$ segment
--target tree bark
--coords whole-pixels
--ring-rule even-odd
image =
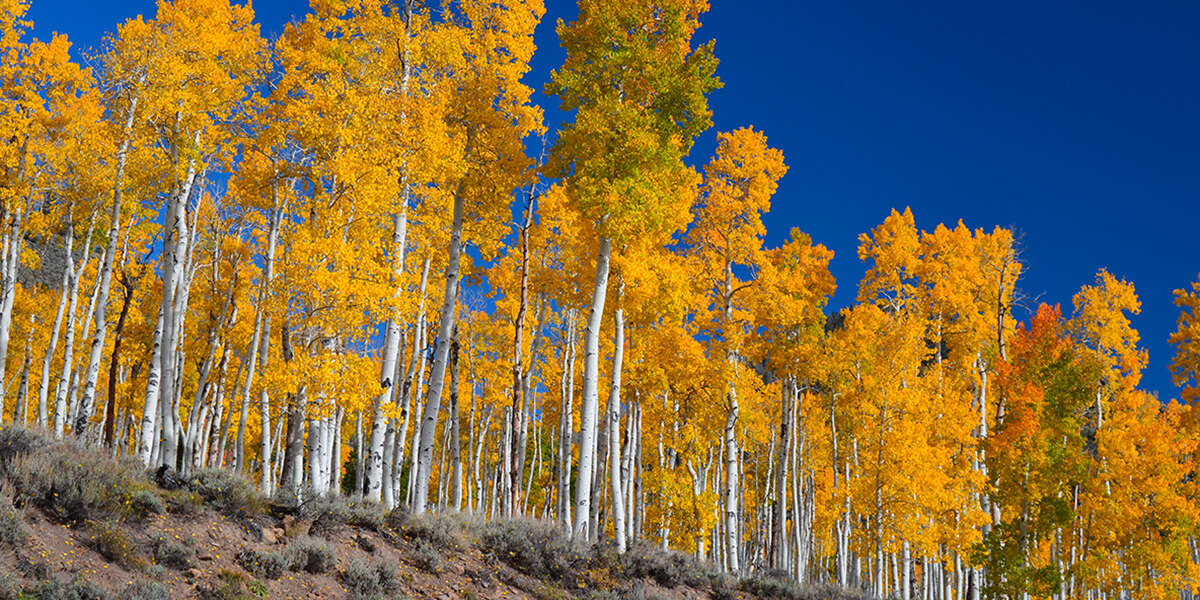
[[[581,415],[579,451],[575,496],[575,520],[571,537],[587,541],[592,499],[591,495],[598,413],[598,381],[599,339],[609,274],[609,264],[611,245],[607,238],[601,237],[599,245],[591,308],[585,335],[585,358]]]
[[[451,334],[454,326],[459,284],[462,243],[462,230],[464,215],[464,189],[461,184],[454,197],[453,218],[446,274],[446,282],[437,341],[437,347],[431,371],[421,427],[421,432],[417,454],[417,468],[414,498],[411,508],[415,514],[423,514],[426,510],[432,454],[449,352]]]

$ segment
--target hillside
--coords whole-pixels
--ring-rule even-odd
[[[355,599],[433,598],[438,600],[499,598],[580,599],[654,598],[669,599],[712,598],[836,600],[861,597],[828,588],[800,589],[778,578],[733,579],[685,555],[637,543],[622,557],[605,545],[584,546],[563,540],[553,524],[531,520],[483,522],[465,515],[412,515],[337,498],[317,500],[295,507],[275,504],[259,496],[248,483],[227,471],[205,470],[183,480],[161,470],[154,475],[68,442],[56,442],[15,427],[0,431],[0,599],[147,600],[175,599],[236,600],[262,598]]]

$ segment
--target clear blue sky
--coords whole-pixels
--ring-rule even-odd
[[[850,304],[863,269],[856,257],[856,237],[881,222],[891,208],[912,207],[922,229],[963,219],[969,227],[1009,226],[1019,234],[1026,271],[1020,287],[1032,298],[1069,307],[1072,294],[1102,266],[1136,284],[1144,312],[1133,320],[1151,357],[1143,385],[1167,398],[1178,396],[1166,368],[1174,351],[1165,340],[1176,324],[1171,291],[1196,279],[1200,266],[1196,229],[1200,215],[1200,2],[1144,2],[811,2],[714,0],[700,37],[715,38],[724,88],[712,96],[717,131],[753,124],[784,152],[791,170],[781,184],[768,224],[772,243],[779,243],[795,225],[837,252],[833,269],[840,285],[833,306]],[[93,46],[120,22],[139,13],[153,16],[153,0],[33,0],[31,14],[38,37],[64,31],[81,47]],[[562,58],[553,29],[553,19],[574,17],[572,0],[547,0],[549,14],[537,33],[539,49],[530,78],[537,88]],[[288,20],[308,12],[305,0],[257,0],[254,5],[266,35],[277,35]],[[704,163],[714,144],[711,130],[695,147],[694,163]],[[560,119],[553,101],[538,94],[552,128]]]

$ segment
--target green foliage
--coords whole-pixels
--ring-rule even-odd
[[[432,547],[439,550],[457,550],[466,546],[465,533],[469,524],[460,516],[451,514],[431,513],[416,515],[397,508],[387,514],[386,525],[407,539],[427,542]]]
[[[682,585],[694,587],[705,587],[716,581],[720,573],[713,566],[698,561],[690,555],[662,549],[652,544],[642,542],[633,544],[622,557],[623,571],[628,576],[638,578],[651,578],[664,587],[672,588]]]
[[[150,545],[153,558],[156,564],[180,571],[186,570],[194,566],[195,553],[194,548],[194,538],[174,539],[168,538],[163,532],[151,537]]]
[[[200,600],[255,600],[266,597],[267,589],[262,583],[238,572],[226,570],[221,570],[218,574],[218,580],[215,584],[198,587],[198,595]]]
[[[289,568],[289,560],[283,555],[275,552],[245,549],[235,555],[236,562],[254,576],[269,580],[279,579]]]
[[[690,43],[706,4],[690,0],[655,2],[636,0],[616,4],[582,0],[577,21],[557,24],[557,33],[567,56],[561,68],[552,72],[544,91],[559,98],[562,111],[575,111],[574,121],[564,125],[552,151],[549,172],[567,178],[573,200],[585,219],[603,224],[604,234],[620,245],[644,235],[667,235],[687,224],[678,220],[682,191],[695,184],[694,172],[682,163],[697,135],[712,125],[706,94],[720,86],[712,41],[692,49]]]
[[[339,578],[342,583],[349,591],[348,600],[379,600],[386,597],[397,589],[399,585],[397,571],[391,564],[380,561],[368,565],[357,561],[352,561],[349,566],[339,574]]]
[[[148,485],[140,471],[111,460],[101,452],[83,448],[71,442],[56,442],[48,444],[29,443],[21,434],[8,437],[12,447],[32,448],[26,452],[10,451],[8,462],[4,464],[4,472],[16,492],[18,501],[27,502],[42,509],[49,517],[61,523],[72,525],[94,520],[106,519],[124,512],[125,500],[135,487]]]
[[[227,515],[243,517],[256,515],[262,513],[262,499],[255,486],[240,474],[232,470],[212,469],[201,469],[187,479],[187,487],[203,499],[204,503]]]
[[[149,516],[166,512],[166,507],[160,497],[155,492],[145,489],[141,489],[131,492],[126,500],[127,509],[129,514],[136,519],[144,519]]]
[[[28,538],[29,532],[21,513],[8,502],[0,500],[0,547],[17,548],[23,544]]]
[[[157,582],[141,580],[128,584],[122,591],[120,595],[121,600],[170,600],[169,592],[165,586]]]
[[[88,524],[89,536],[87,540],[87,545],[108,560],[128,569],[140,569],[146,562],[139,547],[119,524],[107,521],[93,521]]]
[[[50,578],[37,584],[23,593],[21,598],[27,597],[38,600],[112,600],[112,595],[92,582],[83,579],[77,578],[68,583],[62,579]]]
[[[492,556],[531,576],[541,578],[566,576],[589,564],[588,549],[581,544],[567,539],[555,524],[525,519],[513,519],[484,524],[479,539],[481,549]]]
[[[311,538],[304,538],[294,542],[286,548],[285,552],[291,571],[304,571],[311,574],[321,574],[331,571],[334,567],[336,560],[333,548],[329,543]]]
[[[327,536],[332,534],[338,526],[347,525],[378,532],[385,526],[386,516],[384,510],[377,504],[366,502],[353,502],[343,496],[326,496],[304,504],[301,508],[301,516],[312,519],[311,535]]]

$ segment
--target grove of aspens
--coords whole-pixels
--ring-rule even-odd
[[[96,55],[81,60],[64,35],[33,40],[25,0],[0,0],[0,228],[0,422],[99,447],[150,469],[235,469],[280,503],[338,494],[418,513],[460,511],[492,519],[530,517],[558,522],[564,537],[673,547],[736,573],[779,570],[801,583],[830,583],[905,600],[1192,598],[1200,584],[1200,282],[1175,293],[1180,312],[1171,366],[1183,398],[1165,399],[1138,388],[1148,358],[1129,319],[1141,309],[1133,284],[1102,269],[1071,298],[1032,304],[1021,290],[1023,259],[1011,229],[922,223],[900,206],[857,241],[864,272],[853,307],[833,311],[832,252],[797,228],[780,247],[767,247],[764,221],[787,159],[753,126],[719,133],[714,157],[692,157],[693,141],[713,124],[707,96],[721,85],[714,43],[698,41],[708,0],[578,0],[578,19],[556,24],[565,59],[542,90],[526,84],[544,0],[317,0],[275,40],[262,37],[251,6],[222,0],[159,0],[156,15],[118,24]],[[570,116],[558,131],[548,131],[534,97],[543,93]]]

